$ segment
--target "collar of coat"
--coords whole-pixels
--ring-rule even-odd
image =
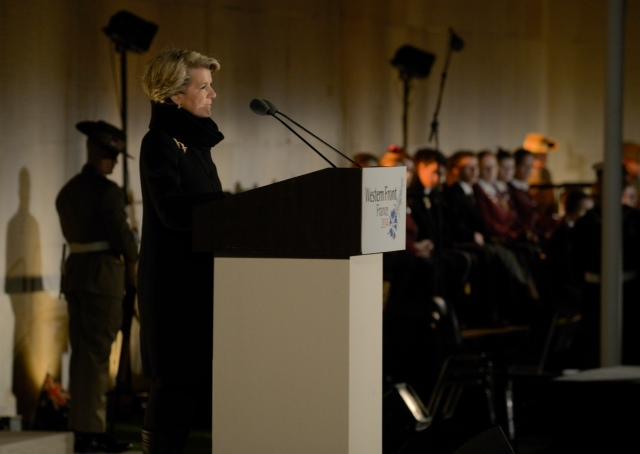
[[[210,118],[200,118],[195,116],[183,109],[179,109],[175,104],[163,103],[156,103],[152,102],[152,114],[149,129],[159,129],[165,132],[176,140],[188,146],[211,148],[220,142],[224,137],[215,122]]]

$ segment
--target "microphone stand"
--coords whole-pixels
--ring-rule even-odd
[[[296,121],[291,118],[287,115],[277,110],[276,110],[273,115],[276,119],[275,115],[279,114],[286,118],[289,121],[313,137],[331,149],[350,162],[358,167],[362,167],[360,165],[344,154],[339,150],[318,136]],[[305,143],[309,143],[305,141]]]
[[[297,132],[288,124],[284,121],[276,116],[276,113],[280,113],[286,118],[290,120],[287,116],[281,113],[276,111],[276,112],[269,114],[274,118],[280,122],[291,132],[295,135],[301,140],[330,165],[334,168],[338,167],[333,163],[320,152]],[[299,126],[304,130],[307,130],[299,125],[295,121],[291,120],[295,124]],[[312,133],[309,134],[313,135]]]
[[[438,117],[441,106],[443,94],[448,72],[453,47],[450,42],[448,48],[445,63],[441,77],[435,111],[434,111],[429,138],[428,140],[430,143],[435,140],[435,148],[439,150],[439,126]]]

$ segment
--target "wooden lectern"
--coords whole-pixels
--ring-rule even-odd
[[[213,446],[214,454],[380,454],[382,445],[382,252],[405,249],[406,175],[404,167],[356,169],[326,169],[270,185],[197,207],[194,211],[194,250],[213,251],[215,256],[214,297]]]

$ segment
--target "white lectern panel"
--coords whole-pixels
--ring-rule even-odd
[[[215,266],[213,424],[213,445],[215,454],[376,454],[381,452],[381,390],[382,260],[380,253],[343,260],[289,259],[217,258]]]

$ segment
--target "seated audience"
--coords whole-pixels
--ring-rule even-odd
[[[536,226],[538,219],[537,204],[531,196],[529,192],[530,187],[528,181],[532,172],[534,159],[532,154],[524,149],[520,148],[514,152],[515,168],[514,177],[509,184],[510,196],[517,215],[519,227],[528,241],[537,242],[538,238],[536,230]]]
[[[493,240],[504,243],[515,240],[520,234],[517,224],[517,214],[512,206],[507,186],[503,183],[501,192],[498,178],[499,172],[499,166],[496,157],[492,152],[486,151],[479,154],[480,177],[476,189],[476,196],[487,233]],[[503,158],[503,162],[509,161],[513,164],[513,159]]]
[[[549,295],[553,299],[552,304],[556,309],[565,309],[569,311],[579,311],[580,292],[582,279],[579,271],[581,267],[575,262],[576,254],[575,225],[593,206],[593,200],[581,190],[571,190],[563,195],[563,201],[564,214],[550,238],[546,248],[548,271],[545,275],[550,289]]]
[[[488,245],[485,249],[489,255],[493,270],[499,277],[496,281],[493,292],[498,319],[510,319],[522,321],[526,318],[528,309],[526,305],[530,299],[537,297],[536,292],[532,291],[535,285],[527,263],[510,249],[513,245],[513,241],[519,236],[516,227],[516,212],[511,208],[510,200],[506,194],[500,194],[497,188],[498,165],[495,154],[490,151],[479,152],[479,173],[480,177],[474,188],[479,212],[484,224]]]
[[[453,244],[450,230],[447,226],[446,204],[440,186],[440,170],[443,160],[442,154],[437,150],[425,148],[417,151],[414,157],[415,173],[407,191],[407,205],[417,226],[417,241],[428,240],[433,244],[432,256],[429,260],[433,266],[434,276],[434,295],[441,296],[454,304],[461,297],[469,273],[470,261],[469,257],[465,254],[452,248]]]
[[[414,164],[413,159],[408,155],[404,149],[396,145],[390,145],[385,153],[380,160],[380,166],[385,167],[405,166],[407,170],[407,182],[411,181],[414,170]]]
[[[472,243],[478,246],[483,246],[485,242],[485,228],[483,219],[477,205],[474,189],[478,176],[478,159],[472,151],[458,151],[449,160],[449,184],[444,191],[449,213],[449,222],[454,244],[468,244]]]
[[[538,227],[545,232],[552,230],[554,225],[557,221],[556,216],[558,210],[558,206],[553,188],[549,187],[535,187],[541,185],[550,185],[553,183],[551,173],[547,167],[548,157],[551,153],[557,151],[558,148],[556,142],[538,133],[529,133],[525,138],[523,144],[523,148],[531,153],[533,157],[533,163],[531,175],[529,176],[528,183],[532,186],[530,190],[531,197],[536,201],[537,206],[537,210],[539,214]]]
[[[595,206],[577,221],[574,228],[574,242],[572,263],[575,264],[576,274],[581,281],[582,289],[580,300],[583,322],[579,340],[581,359],[580,367],[594,367],[599,364],[600,308],[601,261],[602,256],[601,243],[603,216],[601,191],[603,175],[602,166],[595,166],[597,180],[594,190]],[[637,252],[640,247],[640,210],[622,204],[622,193],[627,184],[625,180],[620,189],[620,197],[622,212],[622,270],[623,300],[627,303],[639,299],[639,289],[640,257]],[[637,304],[625,304],[623,323],[623,364],[640,364],[640,339],[636,328],[637,320],[640,315],[640,308]]]

